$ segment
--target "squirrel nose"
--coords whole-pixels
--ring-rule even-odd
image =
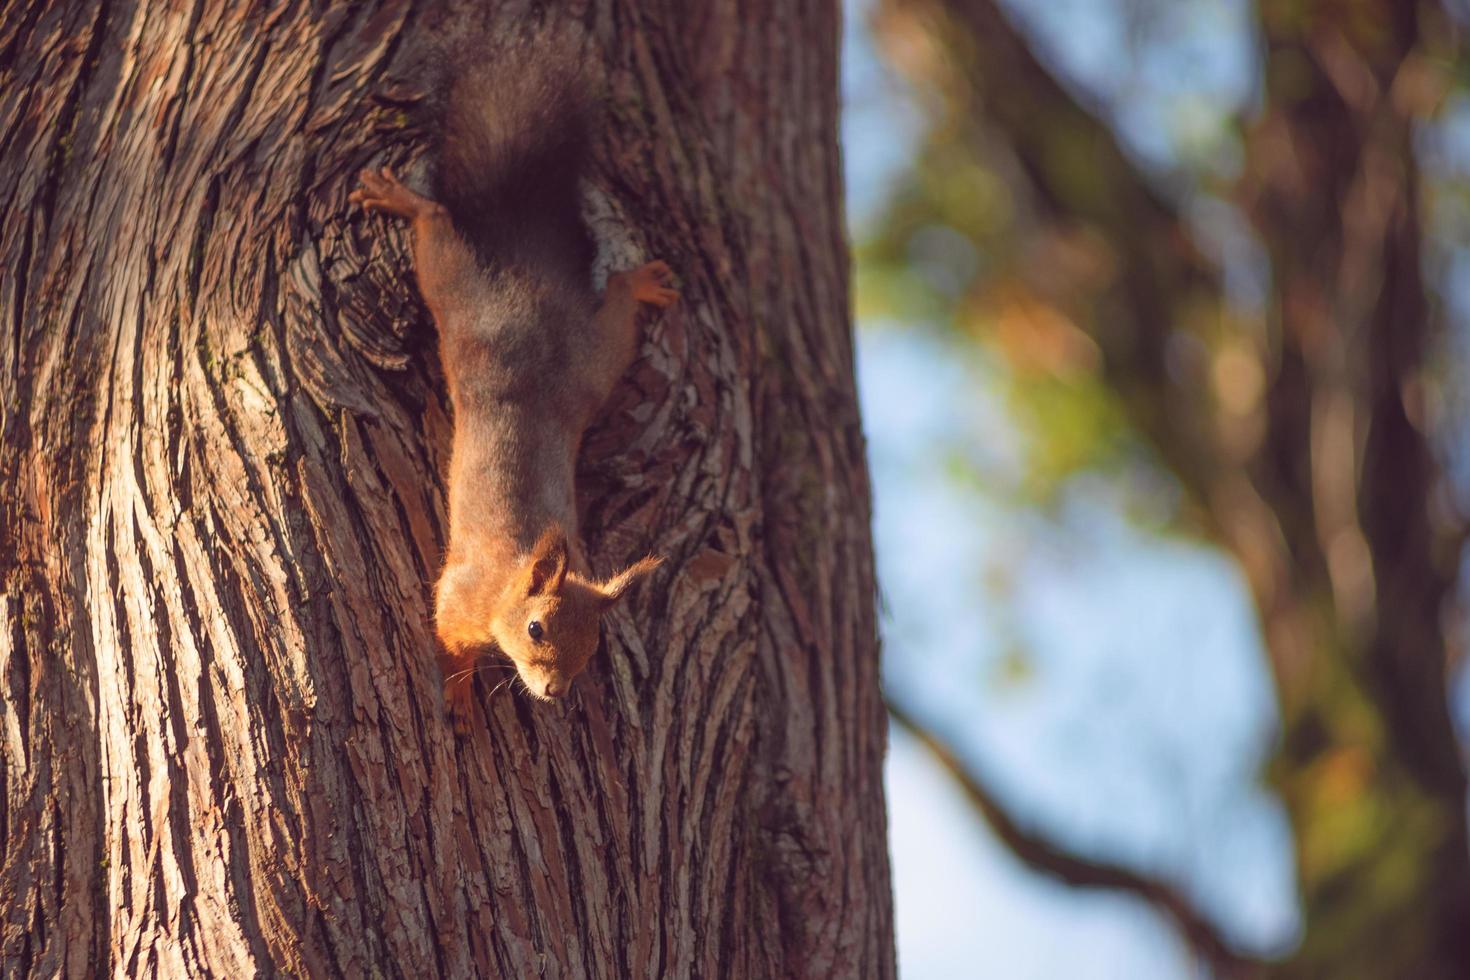
[[[543,692],[547,697],[558,698],[565,694],[568,686],[564,683],[559,683],[552,681],[548,681],[544,687]]]

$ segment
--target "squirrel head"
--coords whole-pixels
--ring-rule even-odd
[[[655,569],[662,559],[645,557],[604,582],[590,580],[569,569],[570,557],[567,537],[559,527],[552,527],[541,536],[528,559],[516,572],[492,615],[491,632],[498,647],[511,659],[528,690],[538,699],[562,698],[597,649],[601,616],[639,581]]]

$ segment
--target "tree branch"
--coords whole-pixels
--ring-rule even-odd
[[[977,147],[1001,137],[1017,164],[1044,225],[1060,230],[1084,230],[1109,251],[1115,271],[1109,280],[1071,296],[1053,271],[1044,271],[1033,285],[1063,307],[1101,347],[1105,375],[1120,396],[1132,424],[1147,437],[1209,518],[1208,495],[1220,473],[1211,407],[1202,377],[1183,377],[1167,361],[1177,329],[1203,309],[1220,304],[1220,272],[1194,245],[1184,219],[1124,150],[1109,125],[1078,101],[1034,54],[1027,39],[992,0],[883,0],[876,18],[877,33],[888,40],[889,55],[909,74],[941,87],[953,110],[944,123]],[[941,48],[942,57],[913,58],[903,41],[919,33]]]
[[[1179,215],[1123,150],[1107,122],[1077,100],[1034,53],[1031,43],[992,0],[884,0],[879,15],[879,27],[915,18],[927,26],[926,33],[944,46],[950,58],[945,67],[963,74],[965,91],[945,93],[974,104],[969,115],[993,123],[1010,145],[1043,201],[1059,215],[1111,227],[1121,223],[1136,230],[1140,221],[1167,227],[1181,226]],[[1086,168],[1058,168],[1075,163],[1062,149],[1085,153]],[[1193,254],[1187,263],[1211,278],[1214,274]],[[954,30],[936,31],[931,25],[947,22]]]
[[[1150,904],[1173,923],[1190,947],[1222,978],[1246,978],[1261,974],[1264,964],[1233,949],[1214,926],[1176,887],[1122,866],[1077,855],[1020,822],[1012,816],[974,768],[966,764],[940,736],[920,722],[889,694],[885,699],[891,719],[922,744],[959,785],[968,800],[996,836],[1028,869],[1055,879],[1071,887],[1107,889],[1127,893]]]

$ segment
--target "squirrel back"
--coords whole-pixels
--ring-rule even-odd
[[[589,288],[594,249],[581,216],[579,184],[589,160],[594,108],[591,87],[573,36],[543,33],[468,54],[468,48],[450,56],[441,100],[435,181],[437,198],[445,205],[457,229],[491,271],[512,266],[530,267],[576,277]]]

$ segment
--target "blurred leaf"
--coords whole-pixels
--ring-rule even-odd
[[[997,694],[1012,694],[1032,684],[1036,678],[1036,670],[1034,659],[1029,651],[1017,644],[1012,644],[1005,652],[993,662],[988,678],[991,691]]]

